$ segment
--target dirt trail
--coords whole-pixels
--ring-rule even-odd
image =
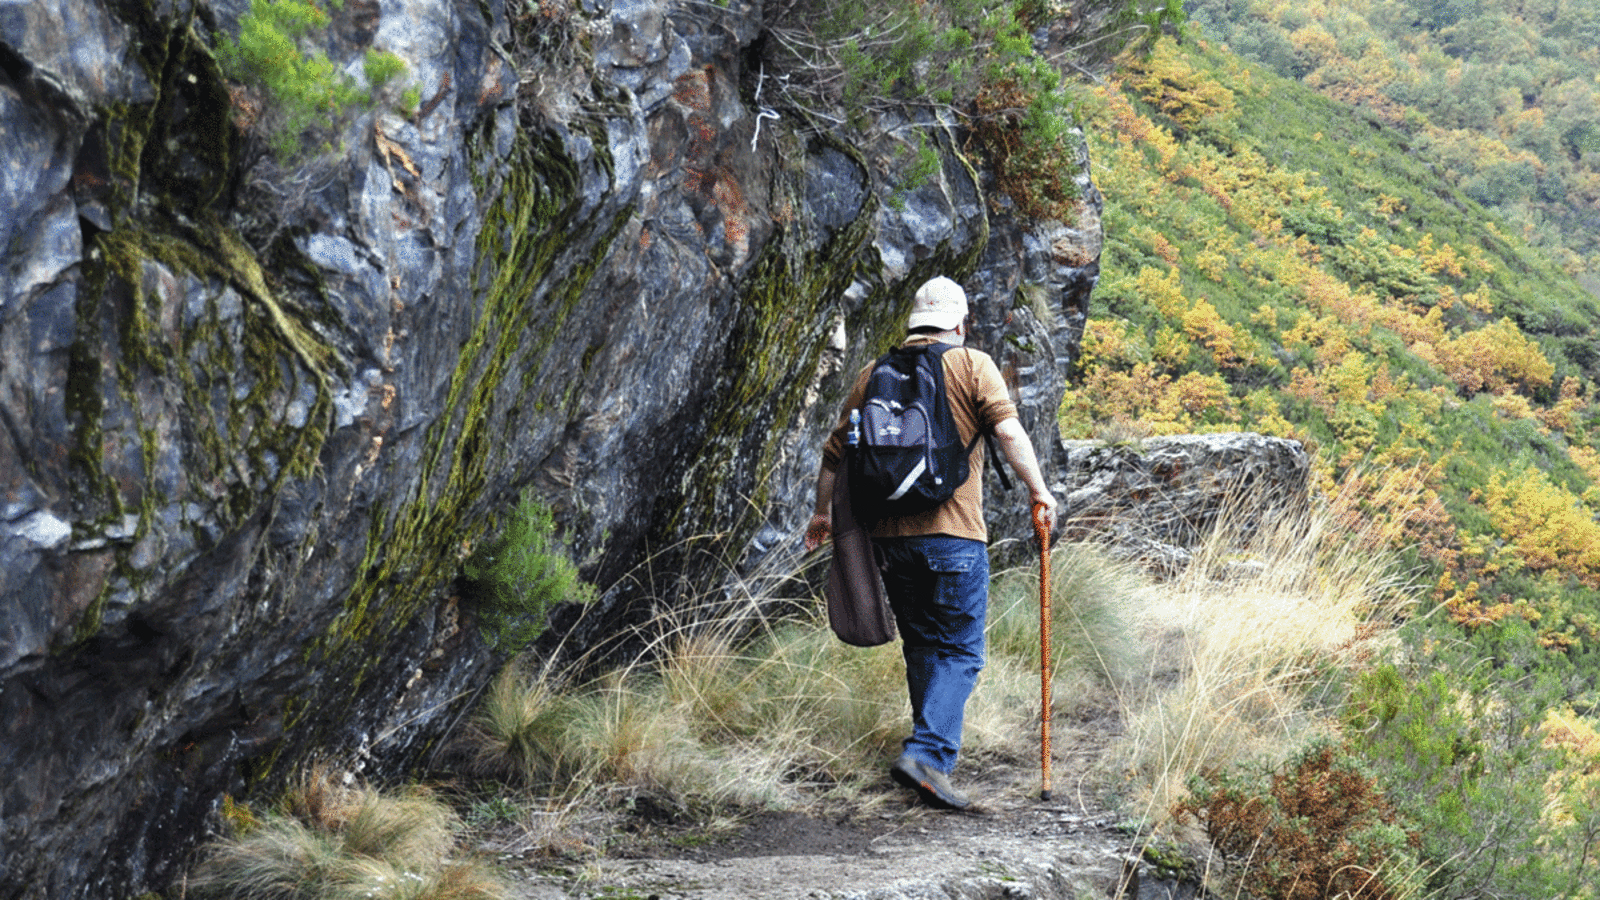
[[[1125,861],[1137,858],[1138,836],[1124,828],[1090,785],[1090,772],[1110,738],[1104,721],[1056,727],[1052,800],[1041,801],[1039,767],[991,761],[963,764],[956,773],[957,786],[974,798],[974,808],[960,813],[934,811],[884,776],[882,791],[856,810],[817,815],[795,812],[765,812],[722,837],[703,841],[671,826],[645,828],[614,841],[609,855],[552,873],[547,860],[508,860],[520,900],[658,900],[751,900],[761,898],[977,900],[981,898],[1097,898],[1172,897],[1189,895],[1167,885],[1126,883]]]

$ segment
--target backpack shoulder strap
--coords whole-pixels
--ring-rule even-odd
[[[1000,481],[1002,489],[1008,491],[1012,490],[1013,484],[1008,475],[997,447],[992,430],[980,427],[966,449],[969,456],[979,440],[985,440],[987,456],[993,460],[993,468]],[[942,363],[942,354],[950,349],[954,349],[952,345],[938,344]],[[961,349],[965,350],[970,368],[971,360],[971,348],[963,346]]]

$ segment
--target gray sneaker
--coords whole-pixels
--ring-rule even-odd
[[[925,802],[937,808],[957,810],[965,809],[970,803],[968,798],[953,788],[946,774],[906,754],[902,754],[890,767],[890,776],[899,784],[916,790]]]

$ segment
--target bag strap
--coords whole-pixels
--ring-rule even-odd
[[[966,454],[969,458],[981,438],[986,444],[987,457],[993,459],[993,468],[999,479],[1003,490],[1011,491],[1014,485],[1007,474],[993,436],[993,431],[979,427],[978,432],[966,447]],[[942,370],[944,353],[949,350],[956,349],[955,345],[936,343],[928,346],[939,355]],[[971,348],[963,346],[959,348],[966,351],[970,370],[971,366]]]
[[[1003,490],[1010,492],[1013,488],[1013,484],[1007,474],[998,451],[991,431],[985,431],[980,435],[985,439],[988,455],[994,459],[994,469],[999,478]],[[969,445],[968,451],[969,456],[973,445],[975,446],[977,438],[975,437],[972,445]]]

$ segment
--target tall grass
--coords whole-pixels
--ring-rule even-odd
[[[1112,749],[1110,761],[1127,779],[1131,810],[1154,825],[1165,821],[1173,805],[1185,797],[1191,778],[1249,762],[1278,763],[1317,737],[1332,734],[1335,698],[1330,690],[1343,672],[1367,659],[1393,633],[1387,625],[1403,615],[1414,598],[1404,574],[1361,533],[1348,530],[1349,510],[1361,500],[1347,489],[1300,512],[1253,525],[1245,496],[1238,497],[1178,579],[1153,592],[1142,629],[1157,643],[1140,689],[1125,696],[1125,735]]]
[[[911,724],[899,645],[865,649],[843,645],[828,630],[819,606],[774,616],[775,604],[758,589],[727,593],[649,624],[648,650],[634,663],[576,685],[563,673],[523,661],[504,672],[478,710],[469,738],[480,773],[510,778],[549,810],[572,810],[600,803],[643,803],[701,823],[753,808],[815,808],[846,803],[865,808],[898,795],[887,790],[886,768]],[[1055,551],[1056,713],[1100,702],[1143,668],[1142,647],[1130,618],[1146,601],[1147,581],[1129,566],[1088,547],[1068,546]],[[1030,570],[1014,570],[996,577],[990,603],[988,663],[967,710],[963,757],[1027,759],[1035,750],[1039,706],[1037,578]],[[560,843],[555,828],[541,839]]]
[[[608,793],[633,798],[646,795],[657,806],[703,817],[750,805],[785,807],[798,804],[806,787],[839,788],[870,756],[885,753],[905,696],[894,648],[856,650],[840,645],[818,621],[769,619],[752,608],[721,611],[717,620],[696,620],[694,610],[680,614],[681,622],[663,629],[647,657],[580,685],[567,685],[561,672],[514,666],[501,675],[479,710],[470,737],[482,772],[512,776],[523,786],[564,805],[580,794]]]
[[[1148,648],[1137,627],[1149,605],[1154,602],[1155,583],[1133,563],[1118,559],[1094,543],[1067,543],[1051,549],[1052,679],[1059,687],[1083,686],[1089,690],[1070,693],[1063,703],[1098,701],[1103,691],[1122,694],[1147,664]],[[1016,659],[1032,666],[1036,682],[1040,643],[1038,572],[1029,566],[999,573],[992,588],[987,636],[990,655],[1000,659]],[[1073,710],[1059,705],[1057,712]]]
[[[911,723],[898,645],[859,649],[836,641],[815,607],[802,612],[775,602],[760,588],[727,591],[646,625],[643,652],[633,663],[584,681],[525,659],[506,669],[478,710],[470,734],[478,773],[508,779],[536,808],[527,818],[529,844],[556,847],[573,839],[566,829],[594,809],[640,808],[704,826],[752,809],[869,808],[898,796],[883,774]],[[1096,770],[1124,797],[1129,815],[1153,825],[1165,822],[1194,776],[1222,771],[1248,761],[1282,761],[1330,729],[1328,689],[1338,672],[1367,658],[1409,601],[1405,583],[1361,535],[1348,531],[1350,495],[1264,524],[1242,495],[1179,577],[1162,581],[1105,547],[1076,542],[1055,548],[1052,559],[1052,718],[1070,729],[1078,724],[1116,734]],[[991,589],[987,665],[967,708],[963,759],[1027,764],[1036,752],[1040,711],[1037,571],[1025,567],[998,573]]]
[[[486,692],[463,740],[471,750],[468,775],[492,779],[515,797],[516,810],[496,818],[521,827],[502,849],[593,853],[624,809],[713,829],[752,809],[868,809],[901,796],[883,776],[910,724],[901,656],[896,644],[867,649],[844,646],[827,627],[818,604],[802,609],[774,599],[785,580],[764,569],[741,584],[646,624],[638,636],[645,650],[631,663],[589,678],[584,660],[567,669],[522,656],[506,668]],[[1364,660],[1408,601],[1404,583],[1360,535],[1342,529],[1354,497],[1341,495],[1315,509],[1262,525],[1241,500],[1178,578],[1162,582],[1105,547],[1080,542],[1057,547],[1052,556],[1053,720],[1118,733],[1098,767],[1132,816],[1155,826],[1167,819],[1196,776],[1211,776],[1250,761],[1282,762],[1329,730],[1327,689],[1337,673]],[[329,895],[396,883],[439,893],[373,895],[414,897],[493,896],[446,892],[450,878],[470,884],[470,871],[448,862],[453,816],[433,817],[426,797],[375,798],[312,778],[272,816],[251,824],[210,854],[197,877],[197,891],[245,898],[289,896],[280,886],[315,880]],[[1025,567],[998,573],[991,589],[987,666],[968,706],[963,758],[1026,764],[1037,750],[1040,651],[1037,574]]]

